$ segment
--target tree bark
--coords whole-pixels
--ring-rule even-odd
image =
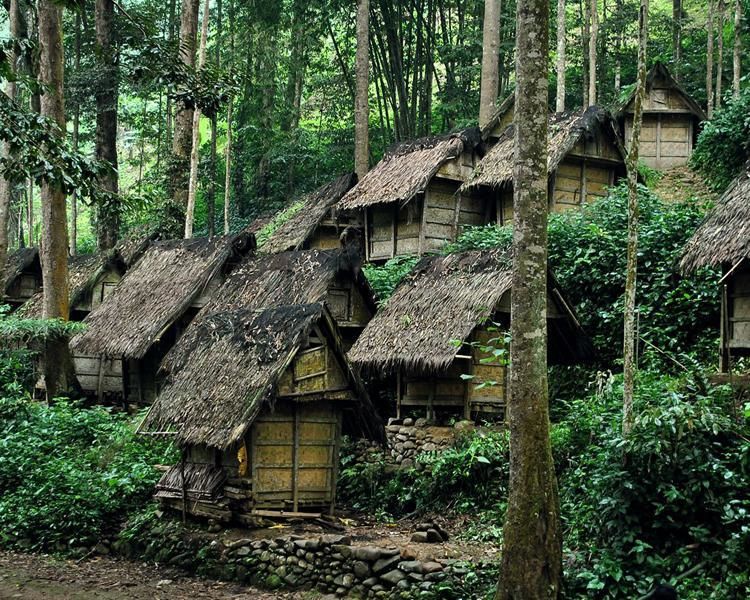
[[[173,123],[174,128],[171,163],[168,172],[167,185],[169,193],[177,206],[183,208],[187,206],[189,189],[190,158],[192,147],[193,125],[193,107],[180,104],[176,108]],[[182,9],[180,19],[179,48],[179,57],[182,63],[191,69],[195,66],[199,5],[199,0],[182,0]]]
[[[598,11],[597,0],[590,0],[590,6],[589,10],[590,20],[590,37],[588,46],[589,54],[589,72],[588,81],[589,85],[588,96],[588,106],[597,104],[597,41],[599,25],[598,24]]]
[[[77,193],[75,191],[71,197],[70,236],[70,247],[69,251],[72,256],[77,255],[77,231],[78,209]],[[75,22],[75,46],[74,69],[77,74],[80,69],[81,47],[81,15],[77,12]],[[74,103],[74,109],[72,135],[72,144],[74,152],[78,150],[79,140],[80,114],[80,103],[76,100]]]
[[[193,234],[195,204],[198,180],[198,170],[200,139],[200,122],[201,112],[200,108],[196,107],[193,112],[191,149],[189,171],[189,182],[184,237],[187,239],[192,238]],[[210,0],[205,0],[201,32],[198,63],[198,71],[204,68],[206,60],[206,51],[208,31],[208,23],[210,16]]]
[[[707,104],[707,115],[710,119],[713,113],[714,101],[713,85],[714,37],[714,26],[713,22],[714,4],[713,0],[709,0],[708,6],[707,29],[707,43],[706,66],[706,82]]]
[[[723,67],[724,31],[726,10],[724,0],[719,0],[718,5],[718,40],[717,57],[716,76],[715,95],[714,108],[720,108],[722,101]]]
[[[354,156],[355,172],[361,180],[369,170],[369,0],[357,0],[356,34],[357,40],[355,63],[355,78],[356,82],[355,97],[355,141]]]
[[[479,120],[479,126],[484,127],[489,121],[495,112],[499,86],[500,4],[501,0],[484,0],[484,9],[483,38],[481,72]]]
[[[557,81],[556,90],[556,112],[560,113],[565,111],[566,61],[566,16],[565,12],[566,4],[565,0],[557,0],[557,41],[556,74]]]
[[[510,477],[500,580],[496,600],[544,600],[557,598],[560,592],[562,573],[562,547],[557,486],[551,449],[547,377],[547,241],[548,185],[547,161],[548,147],[548,52],[549,0],[517,0],[515,128],[513,268],[511,302],[511,354],[509,415],[510,445]]]
[[[231,163],[232,141],[232,123],[234,98],[230,97],[228,101],[227,114],[227,134],[226,143],[224,151],[225,165],[224,190],[224,209],[223,213],[224,219],[224,234],[228,235],[230,231],[230,211],[231,189]],[[229,47],[230,65],[229,70],[231,79],[234,73],[235,55],[234,57],[235,47],[235,0],[230,0],[229,5],[230,49]]]
[[[673,66],[674,76],[677,81],[680,81],[681,72],[682,38],[682,0],[673,0],[673,21],[672,25],[673,51]]]
[[[117,241],[120,224],[120,209],[118,195],[117,125],[118,119],[117,107],[118,101],[118,75],[116,51],[112,41],[114,10],[114,0],[95,0],[96,53],[100,80],[96,95],[96,118],[95,155],[98,160],[106,161],[111,166],[99,177],[99,184],[106,197],[97,207],[97,232],[98,248],[103,251],[113,248]]]
[[[581,34],[582,38],[581,42],[583,57],[583,108],[589,107],[589,92],[590,88],[589,77],[590,72],[589,67],[590,49],[589,49],[591,29],[590,0],[580,0],[581,4],[582,16],[583,23],[581,29]]]
[[[644,100],[646,92],[646,57],[648,33],[648,0],[641,0],[639,11],[639,31],[638,72],[634,105],[634,112],[630,147],[626,159],[628,195],[627,263],[624,308],[623,376],[624,380],[622,432],[624,436],[628,436],[633,424],[633,403],[635,384],[635,354],[638,340],[635,335],[635,319],[639,212],[637,183],[639,151]]]
[[[43,284],[43,316],[48,319],[59,318],[67,321],[69,316],[68,243],[65,194],[59,183],[43,180],[41,185],[42,223],[41,257]],[[56,135],[63,138],[65,130],[65,120],[63,94],[63,68],[62,7],[51,0],[38,0],[39,50],[39,81],[45,91],[41,98],[41,114],[57,125]],[[66,340],[52,340],[47,342],[43,362],[44,380],[48,401],[75,384],[69,377],[72,370],[72,361]]]
[[[735,4],[734,25],[734,37],[733,60],[733,97],[738,98],[740,94],[741,72],[742,44],[741,35],[743,8],[741,0],[736,0]]]

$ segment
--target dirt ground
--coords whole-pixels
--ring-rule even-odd
[[[234,584],[188,577],[173,569],[141,563],[102,557],[80,561],[62,560],[47,556],[4,553],[0,554],[0,599],[49,600],[89,600],[200,599],[223,600],[227,599],[244,600],[305,600],[310,596],[303,593],[261,591],[257,589]]]

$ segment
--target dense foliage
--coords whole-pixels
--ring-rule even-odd
[[[363,270],[372,288],[379,303],[384,303],[393,293],[395,289],[411,271],[419,260],[416,256],[399,256],[388,260],[384,265],[376,265],[371,263],[364,265]]]

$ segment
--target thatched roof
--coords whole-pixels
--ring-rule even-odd
[[[298,200],[299,205],[295,213],[274,232],[269,236],[265,243],[260,246],[260,250],[265,253],[275,253],[301,249],[320,223],[334,206],[356,183],[356,177],[355,173],[349,173],[334,180]]]
[[[654,84],[658,82],[668,88],[673,89],[679,93],[695,117],[702,121],[708,118],[702,108],[694,99],[673,77],[664,63],[657,61],[648,72],[646,80],[646,94],[649,94]],[[617,113],[621,115],[632,111],[630,106],[634,99],[636,90],[634,89],[622,105],[621,109]]]
[[[118,252],[114,250],[96,254],[84,254],[68,257],[69,306],[72,311],[80,303],[81,303],[97,281],[108,271],[116,271],[121,274],[125,272],[126,266]],[[18,309],[17,314],[25,318],[43,318],[43,292],[38,292],[33,296]]]
[[[499,124],[508,111],[511,111],[515,109],[515,92],[511,91],[497,107],[487,123],[481,128],[481,136],[482,140],[487,140],[492,132]]]
[[[39,260],[39,251],[35,246],[30,248],[20,248],[13,252],[7,255],[5,269],[5,279],[3,289],[2,287],[3,294],[7,294],[10,289],[18,278],[27,270],[34,267],[41,274],[41,266]]]
[[[153,243],[141,259],[128,272],[106,301],[86,317],[87,330],[71,340],[71,348],[81,353],[136,359],[142,358],[157,339],[190,305],[196,299],[213,276],[221,271],[230,258],[248,252],[253,244],[250,235],[242,234],[209,240],[204,238]]]
[[[480,140],[479,131],[476,127],[456,133],[437,137],[423,138],[399,144],[390,149],[381,161],[370,170],[353,189],[349,191],[337,205],[339,209],[358,209],[379,204],[399,203],[403,206],[426,189],[427,185],[443,164],[457,157],[466,149],[473,149]]]
[[[139,226],[129,232],[127,236],[117,242],[115,249],[122,259],[128,268],[135,264],[143,255],[151,243],[158,239],[159,231],[147,226]]]
[[[608,111],[598,106],[592,106],[584,111],[558,113],[550,116],[549,125],[548,160],[548,172],[552,174],[566,155],[572,150],[582,137],[594,136],[601,132],[605,133],[618,149],[624,161],[625,152],[619,137],[614,119]],[[479,163],[468,181],[462,186],[460,191],[467,191],[480,186],[499,188],[511,183],[513,178],[514,150],[514,125],[511,125]]]
[[[335,324],[322,303],[285,305],[259,310],[238,309],[211,313],[189,329],[180,341],[179,350],[172,353],[169,378],[140,428],[144,432],[174,432],[180,444],[202,444],[222,449],[228,448],[241,439],[263,407],[273,401],[278,381],[308,337],[315,325],[321,324],[331,339],[336,339]],[[356,380],[356,375],[348,368],[349,379]]]
[[[736,178],[718,201],[716,205],[706,216],[686,245],[680,264],[681,271],[690,272],[701,267],[725,264],[731,266],[746,258],[750,258],[750,165],[749,163],[740,176]]]

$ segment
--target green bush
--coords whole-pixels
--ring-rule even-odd
[[[404,278],[410,273],[419,260],[418,257],[410,256],[399,256],[389,260],[383,265],[366,264],[363,268],[364,273],[372,288],[379,303],[384,304]]]
[[[118,527],[131,511],[138,509],[149,499],[159,475],[152,465],[177,460],[174,451],[164,443],[134,435],[134,419],[99,407],[85,409],[61,399],[49,406],[21,397],[0,397],[0,546],[21,548],[67,550],[93,544],[108,532]]]

